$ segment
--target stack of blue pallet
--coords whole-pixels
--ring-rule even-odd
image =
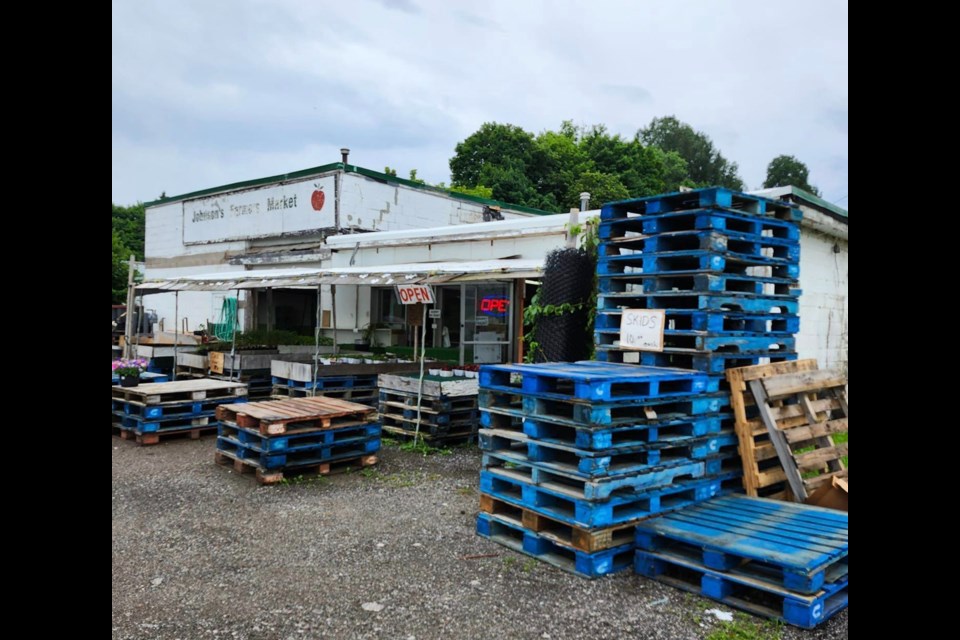
[[[376,408],[379,402],[377,379],[377,374],[359,374],[330,376],[318,375],[317,380],[305,381],[275,376],[271,376],[272,384],[272,398],[276,399],[319,396],[339,398],[352,402],[367,405]]]
[[[648,520],[637,526],[635,569],[637,573],[763,616],[777,619],[804,628],[813,628],[847,606],[848,513],[840,511],[751,497],[732,495],[718,498],[663,516]]]
[[[693,504],[728,491],[731,480],[739,483],[740,462],[735,453],[735,434],[722,428],[726,395],[717,392],[717,380],[695,371],[591,362],[482,366],[478,383],[481,415],[480,446],[484,453],[480,480],[481,508],[477,523],[477,534],[582,576],[593,578],[631,567],[634,557],[634,527],[640,519]]]
[[[376,412],[367,406],[336,399],[317,397],[248,403],[243,406],[221,407],[216,414],[219,420],[215,460],[219,464],[233,466],[239,473],[254,472],[260,484],[276,484],[290,479],[291,474],[300,475],[306,472],[325,475],[338,471],[364,467],[376,464],[381,442],[381,426],[376,420]]]
[[[598,360],[697,369],[721,379],[726,368],[796,359],[794,334],[799,330],[799,307],[800,209],[786,203],[719,188],[710,188],[604,204],[601,208],[598,311],[595,328]],[[663,309],[666,317],[663,352],[633,351],[621,348],[619,340],[621,309]]]
[[[123,439],[134,439],[139,445],[158,444],[162,438],[187,435],[195,439],[205,433],[214,431],[217,427],[215,411],[221,405],[247,402],[246,387],[241,384],[227,382],[221,383],[206,380],[138,384],[134,387],[113,386],[112,411],[113,425]]]

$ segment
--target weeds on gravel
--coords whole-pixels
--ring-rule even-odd
[[[278,482],[281,485],[315,484],[320,485],[329,482],[329,478],[322,475],[310,475],[306,476],[302,474],[294,477],[284,477]]]
[[[471,487],[461,487],[456,490],[458,494],[466,497],[470,497],[476,494],[475,490]]]
[[[399,446],[400,451],[409,451],[423,454],[425,456],[433,454],[446,456],[453,453],[452,449],[448,448],[434,447],[419,439],[407,442]]]
[[[720,622],[720,626],[707,636],[705,640],[780,640],[782,624],[778,621],[761,620],[735,611],[733,622]]]
[[[534,558],[529,558],[525,560],[522,566],[522,570],[524,573],[528,573],[532,571],[536,568],[538,564],[538,560]]]
[[[383,482],[393,488],[402,488],[414,486],[422,482],[436,480],[442,477],[440,474],[426,474],[409,471],[405,471],[391,474],[378,476],[378,480]]]
[[[503,564],[505,569],[512,569],[517,562],[516,558],[512,556],[507,556],[503,558]]]
[[[372,467],[367,467],[360,470],[361,475],[366,478],[374,478],[379,477],[379,471]]]

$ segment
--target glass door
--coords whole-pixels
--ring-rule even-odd
[[[461,294],[461,363],[498,363],[512,361],[512,333],[513,325],[512,288],[509,284],[499,283],[484,283],[473,285],[462,285]]]

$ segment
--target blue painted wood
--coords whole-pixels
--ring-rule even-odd
[[[480,513],[477,519],[476,530],[477,534],[513,550],[536,558],[563,570],[585,578],[592,579],[624,570],[632,565],[634,556],[633,545],[629,544],[590,553],[565,547],[531,530],[516,524],[502,521],[485,513]]]
[[[364,425],[329,429],[308,429],[300,431],[294,430],[278,435],[267,436],[254,429],[242,428],[232,424],[220,423],[218,430],[218,435],[248,449],[262,453],[292,452],[313,449],[347,441],[377,438],[381,436],[381,425],[376,423],[368,423]]]
[[[296,388],[335,389],[349,389],[357,387],[377,387],[377,375],[357,375],[355,376],[318,376],[315,385],[312,380],[307,382],[272,376],[271,377],[272,384],[277,385],[283,385]]]
[[[778,362],[796,360],[798,356],[795,352],[785,352],[779,351],[744,354],[736,353],[732,354],[711,352],[695,353],[684,351],[665,351],[660,353],[650,352],[639,352],[640,356],[630,355],[638,358],[642,365],[680,366],[702,371],[709,374],[721,375],[729,368],[748,366],[770,362]],[[620,350],[609,346],[598,345],[596,355],[597,359],[603,361],[622,362],[625,355],[639,353]]]
[[[218,423],[213,418],[213,412],[199,415],[187,416],[177,416],[164,418],[146,419],[136,416],[131,416],[116,412],[112,414],[118,418],[114,420],[114,426],[133,432],[139,435],[172,431],[189,430],[199,428],[216,427]]]
[[[162,373],[145,371],[140,374],[141,383],[156,383],[169,382],[171,377],[166,373]],[[120,378],[116,375],[112,375],[112,385],[120,385]]]
[[[598,306],[601,310],[625,308],[636,309],[683,309],[751,314],[798,314],[799,304],[795,296],[757,296],[722,294],[696,294],[685,292],[676,293],[660,292],[652,294],[631,291],[619,293],[598,293]]]
[[[692,371],[680,371],[667,368],[642,367],[582,361],[573,363],[520,364],[510,365],[484,365],[479,372],[479,389],[507,391],[561,400],[575,399],[592,401],[641,400],[687,396],[709,391],[707,377]]]
[[[165,417],[178,417],[208,415],[212,414],[217,405],[224,404],[244,403],[248,401],[246,396],[235,397],[215,398],[196,401],[188,401],[158,405],[148,405],[116,399],[112,399],[112,411],[125,415],[142,419],[157,419]]]
[[[378,451],[381,443],[379,437],[369,438],[363,435],[330,444],[322,444],[299,448],[285,452],[271,452],[261,451],[253,446],[243,444],[229,437],[217,437],[217,449],[243,460],[252,462],[259,468],[265,470],[280,470],[323,463],[341,459],[360,457]]]
[[[498,459],[530,464],[541,468],[587,479],[611,476],[631,475],[705,459],[720,452],[721,448],[737,444],[736,435],[730,431],[702,437],[677,439],[669,442],[648,443],[638,446],[598,451],[579,449],[568,445],[532,439],[523,433],[508,430],[482,429],[478,432],[480,450],[497,455]]]
[[[836,576],[828,576],[820,589],[811,594],[796,593],[784,587],[776,575],[772,575],[762,567],[748,564],[723,572],[713,570],[699,562],[695,556],[676,552],[651,552],[637,549],[634,567],[637,574],[652,578],[669,585],[704,596],[767,618],[776,619],[804,628],[812,628],[827,620],[847,606],[848,582],[845,570],[838,571]]]
[[[730,404],[729,394],[724,392],[705,394],[687,399],[670,398],[643,402],[591,403],[560,401],[495,390],[481,389],[479,395],[480,410],[518,417],[531,417],[541,421],[564,425],[583,426],[597,425],[607,427],[645,424],[688,419],[692,416],[717,413]]]
[[[516,506],[530,510],[571,525],[586,528],[597,528],[626,523],[658,513],[666,512],[684,507],[730,491],[730,481],[740,482],[734,473],[724,473],[714,477],[673,483],[664,487],[614,495],[605,500],[590,500],[572,495],[573,491],[561,485],[538,486],[522,480],[482,469],[480,477],[480,491]]]
[[[480,418],[480,427],[512,431],[524,434],[530,438],[545,443],[554,443],[591,451],[617,450],[624,448],[639,447],[653,443],[668,443],[692,437],[704,436],[721,432],[723,419],[731,419],[731,414],[716,413],[701,417],[683,417],[679,419],[608,428],[587,425],[550,423],[533,418],[522,419],[515,416],[501,414],[482,410]]]
[[[706,567],[725,570],[746,560],[764,563],[784,572],[785,587],[811,593],[822,586],[826,568],[848,556],[848,521],[846,512],[744,496],[728,496],[683,510],[679,513],[647,521],[637,529],[637,542],[640,547],[648,550],[677,549],[704,551],[702,561]]]
[[[640,198],[636,198],[606,203],[601,207],[601,220],[624,218],[634,215],[648,216],[671,212],[697,210],[706,208],[730,210],[735,213],[798,221],[802,219],[802,212],[797,206],[781,201],[764,198],[720,187],[709,187],[685,192],[675,192]]]
[[[748,314],[719,311],[703,311],[688,309],[664,309],[668,329],[665,333],[680,332],[696,332],[702,335],[725,335],[754,337],[761,334],[766,335],[789,336],[798,332],[800,325],[799,316],[783,314]],[[598,330],[605,329],[620,329],[622,311],[618,309],[599,310],[594,327]]]
[[[677,275],[673,274],[660,276],[638,272],[598,275],[598,291],[602,293],[619,293],[633,291],[640,293],[655,294],[661,292],[685,292],[695,294],[711,294],[722,293],[734,295],[765,296],[794,296],[797,290],[798,280],[794,278],[757,277],[746,275],[728,275],[706,274]]]
[[[757,336],[729,335],[706,335],[693,332],[665,331],[663,343],[665,351],[671,353],[687,353],[693,355],[700,353],[724,352],[732,355],[737,354],[766,353],[774,351],[783,352],[794,352],[797,340],[793,337],[763,335]],[[620,348],[620,329],[597,329],[595,333],[595,344],[608,348]]]
[[[524,460],[522,455],[509,453],[489,452],[484,453],[481,466],[485,470],[498,476],[518,481],[531,486],[555,489],[569,497],[589,501],[604,501],[618,494],[640,493],[662,488],[685,481],[714,477],[732,470],[742,471],[739,466],[739,460],[734,460],[735,452],[726,452],[701,460],[678,461],[668,465],[646,468],[629,475],[621,475],[588,477],[549,463],[532,463]]]

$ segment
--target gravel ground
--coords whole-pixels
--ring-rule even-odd
[[[112,601],[113,638],[213,638],[255,640],[320,637],[426,639],[437,638],[645,638],[702,639],[723,628],[709,609],[731,609],[624,571],[591,582],[509,550],[475,535],[480,455],[475,448],[458,448],[450,455],[422,455],[386,446],[376,468],[269,488],[260,486],[250,477],[213,463],[214,439],[169,441],[157,446],[140,447],[113,436],[112,467],[113,574]],[[847,638],[846,610],[812,632],[785,626],[745,638],[826,639]],[[497,554],[486,558],[464,559],[478,554]]]

